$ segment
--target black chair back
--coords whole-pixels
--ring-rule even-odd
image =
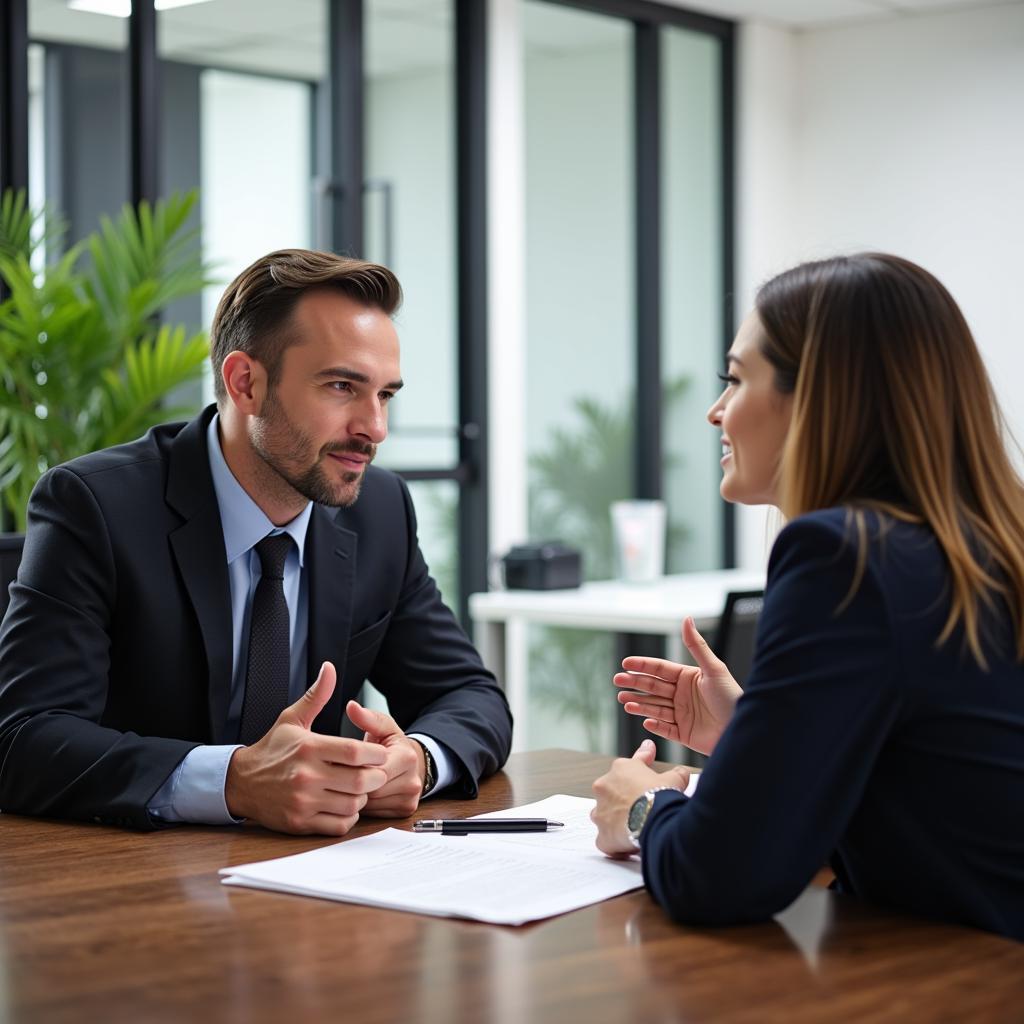
[[[0,534],[0,620],[5,613],[9,602],[9,586],[16,579],[24,545],[24,534]]]
[[[734,678],[742,685],[749,674],[754,655],[757,623],[763,604],[763,590],[728,592],[712,648],[721,660],[725,662]]]

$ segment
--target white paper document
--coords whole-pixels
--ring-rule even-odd
[[[456,836],[391,829],[297,855],[222,869],[223,884],[253,887],[440,916],[462,917],[500,924],[516,925],[567,912],[642,887],[641,865],[637,859],[611,860],[595,848],[596,829],[589,817],[594,800],[558,794],[535,803],[477,817],[542,817],[563,822],[566,827],[542,833],[493,833]]]

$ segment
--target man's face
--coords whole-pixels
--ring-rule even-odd
[[[283,355],[279,380],[267,393],[258,415],[250,419],[249,436],[253,450],[282,482],[304,498],[330,506],[349,506],[357,499],[366,469],[387,433],[387,404],[401,386],[398,338],[390,318],[379,309],[370,308],[337,291],[322,289],[309,292],[298,301],[288,328],[293,339]]]

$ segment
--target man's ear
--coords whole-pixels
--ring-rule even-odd
[[[228,398],[243,415],[259,415],[267,389],[267,374],[261,363],[253,357],[239,350],[234,350],[224,358],[221,368],[222,379]]]

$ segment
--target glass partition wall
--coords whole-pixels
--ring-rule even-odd
[[[643,3],[521,0],[526,120],[526,248],[527,392],[529,517],[532,540],[559,539],[581,550],[586,580],[608,579],[615,574],[609,506],[620,498],[661,498],[667,505],[666,572],[718,569],[731,561],[730,526],[718,493],[720,442],[703,418],[718,389],[717,375],[731,328],[730,153],[728,124],[731,30],[724,23]],[[529,711],[518,741],[527,748],[564,744],[609,753],[630,751],[639,735],[618,709],[610,679],[622,653],[661,654],[664,643],[649,637],[617,637],[591,631],[533,627],[529,631]]]
[[[459,487],[456,479],[430,479],[459,463],[459,364],[456,297],[457,261],[455,163],[456,122],[453,0],[420,0],[416,3],[369,0],[364,4],[365,58],[365,179],[363,191],[364,254],[390,265],[402,282],[404,299],[395,321],[402,343],[402,370],[406,385],[390,407],[389,440],[381,447],[377,462],[404,473],[411,481],[424,554],[448,604],[459,608]]]
[[[531,0],[523,4],[526,165],[526,271],[528,508],[531,537],[538,540],[557,538],[581,550],[585,579],[607,579],[613,574],[609,503],[633,495],[636,385],[634,349],[633,194],[632,25],[623,19]],[[613,656],[612,637],[590,631],[533,627],[529,631],[529,745],[612,750],[615,716],[606,685]]]
[[[397,320],[408,386],[393,407],[392,431],[379,460],[407,476],[415,496],[424,551],[450,603],[466,618],[467,595],[486,586],[488,502],[527,505],[530,540],[559,537],[582,549],[587,579],[612,575],[608,504],[618,497],[664,498],[669,514],[667,572],[712,568],[732,563],[731,525],[718,495],[715,434],[702,422],[731,330],[732,23],[643,0],[206,0],[172,7],[146,0],[84,0],[81,11],[64,0],[4,0],[0,29],[0,61],[23,54],[24,83],[15,75],[0,94],[0,185],[28,186],[33,204],[51,203],[65,214],[73,242],[138,192],[134,168],[143,149],[156,163],[159,194],[198,187],[197,226],[220,279],[208,293],[168,315],[194,326],[207,325],[222,284],[257,255],[283,245],[330,247],[388,262],[402,279],[406,300]],[[502,428],[487,419],[487,204],[489,139],[507,128],[487,121],[491,88],[522,91],[521,157],[525,234],[523,311],[526,370],[521,396],[525,473],[487,464],[488,436]],[[538,634],[531,639],[535,711],[518,727],[531,747],[550,743],[612,751],[617,711],[609,681],[613,653],[611,637]],[[504,86],[488,79],[487,16],[515,9],[519,70]],[[140,108],[158,111],[148,133],[132,117]],[[525,494],[508,495],[505,476],[525,482]]]

